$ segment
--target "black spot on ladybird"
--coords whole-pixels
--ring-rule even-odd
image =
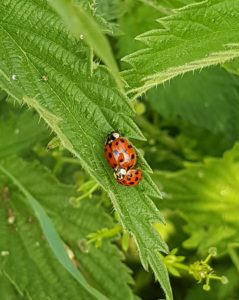
[[[128,147],[129,149],[133,148],[132,145],[129,144]]]
[[[117,141],[116,143],[117,147],[119,144]]]
[[[136,176],[135,181],[138,181],[139,178],[137,177]]]
[[[124,160],[125,159],[120,159],[119,162],[123,162]]]
[[[124,143],[125,143],[125,140],[124,139],[120,139],[121,142]]]
[[[133,153],[131,156],[131,159],[134,159],[135,157],[135,155]]]
[[[118,165],[115,163],[112,165],[115,167]]]
[[[131,185],[132,185],[135,183],[133,182],[128,183]]]
[[[112,158],[112,153],[110,151],[108,154],[109,159],[110,158]]]

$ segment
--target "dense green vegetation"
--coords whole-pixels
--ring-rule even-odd
[[[182,0],[93,0],[89,1],[45,0],[3,0],[0,4],[0,295],[3,300],[92,299],[117,300],[134,299],[157,300],[238,300],[239,290],[239,196],[239,0],[208,0],[204,1]],[[137,152],[137,167],[144,171],[143,181],[136,187],[125,187],[118,184],[104,157],[105,136],[114,130],[120,131],[134,146]]]

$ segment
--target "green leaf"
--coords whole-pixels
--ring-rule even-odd
[[[19,154],[28,151],[31,147],[33,145],[43,140],[47,137],[47,132],[45,124],[41,120],[39,123],[39,116],[31,111],[27,111],[23,109],[19,109],[11,110],[7,111],[7,107],[6,104],[2,105],[0,103],[0,130],[1,134],[0,153],[0,158],[8,157],[14,154]]]
[[[97,13],[103,17],[104,19],[108,20],[108,21],[117,19],[122,15],[123,15],[127,7],[127,3],[125,3],[119,0],[99,0],[93,4],[95,9]],[[86,0],[87,3],[90,1]]]
[[[212,246],[217,246],[220,252],[226,251],[230,243],[238,242],[238,208],[239,210],[238,198],[239,178],[237,174],[239,166],[239,143],[232,150],[225,152],[223,158],[206,158],[203,163],[186,163],[186,169],[174,173],[168,172],[158,172],[155,176],[158,182],[159,186],[163,189],[165,201],[157,204],[161,208],[171,209],[180,213],[187,222],[185,229],[189,233],[191,237],[183,243],[186,248],[193,248],[197,247],[199,252],[206,252]]]
[[[174,119],[178,116],[196,126],[202,128],[207,129],[215,134],[220,132],[225,134],[233,140],[238,139],[239,135],[239,126],[238,122],[239,116],[239,83],[236,77],[230,74],[223,69],[218,67],[209,69],[199,72],[185,74],[182,78],[176,77],[169,83],[159,86],[155,89],[150,90],[147,95],[152,108],[163,116],[168,119]]]
[[[68,300],[77,298],[80,294],[81,298],[94,299],[84,288],[80,286],[58,262],[55,258],[44,238],[35,219],[25,205],[22,196],[10,189],[9,199],[1,195],[0,208],[1,235],[0,246],[1,251],[0,262],[1,273],[9,280],[12,285],[17,291],[19,295],[18,300],[21,296],[25,299],[43,300],[48,298],[55,299],[63,298]],[[15,218],[14,222],[9,220],[9,212]],[[6,300],[8,295],[5,296]]]
[[[231,72],[231,73],[236,75],[239,76],[239,59],[235,58],[237,59],[235,59],[231,61],[227,62],[223,65],[227,71]]]
[[[155,26],[155,19],[159,18],[162,15],[158,11],[147,5],[138,1],[131,1],[129,6],[128,4],[127,9],[125,14],[120,17],[118,21],[120,26],[120,30],[124,33],[118,37],[116,42],[117,44],[117,58],[121,59],[120,58],[137,50],[138,50],[144,46],[136,41],[134,37],[146,31]],[[132,19],[132,13],[135,16]]]
[[[187,72],[228,61],[239,56],[239,25],[238,21],[239,13],[239,4],[238,0],[209,0],[196,4],[190,5],[178,10],[172,15],[158,20],[162,28],[149,31],[137,37],[137,39],[145,44],[148,48],[136,52],[130,55],[126,56],[123,60],[131,64],[132,68],[124,73],[125,78],[129,86],[129,92],[137,95],[141,94],[149,89],[174,77]]]
[[[95,52],[103,61],[108,66],[118,85],[121,90],[123,89],[121,78],[118,71],[118,68],[113,55],[109,44],[106,38],[100,29],[99,26],[92,16],[82,7],[79,5],[74,5],[72,1],[66,0],[48,0],[48,1],[61,17],[65,23],[69,28],[73,35],[82,40],[83,39]]]
[[[119,16],[124,13],[125,9],[125,6],[121,1],[117,0],[100,0],[96,2],[97,1],[91,0],[77,0],[74,2],[78,4],[82,7],[92,16],[97,23],[103,33],[114,37],[121,35],[122,33],[119,27],[119,24],[116,22]]]
[[[19,294],[14,286],[10,282],[1,272],[1,269],[0,272],[0,295],[1,295],[3,299],[14,300],[24,300],[24,298],[20,295]]]
[[[76,209],[70,206],[69,199],[72,195],[73,191],[72,187],[59,184],[47,169],[37,163],[27,163],[20,159],[12,158],[4,162],[4,166],[16,176],[20,177],[21,183],[27,188],[28,192],[36,198],[47,211],[53,220],[64,242],[69,248],[74,256],[75,263],[79,266],[81,271],[90,283],[96,288],[111,299],[133,299],[133,295],[127,284],[133,282],[124,265],[120,261],[121,257],[116,248],[109,242],[104,243],[102,247],[97,249],[93,247],[86,246],[85,250],[80,251],[84,246],[84,242],[88,234],[97,230],[103,227],[110,227],[113,225],[111,219],[105,214],[98,201],[94,199],[87,201],[83,201],[79,209]],[[30,243],[35,247],[36,240],[42,235],[31,212],[25,213],[22,209],[22,203],[18,203],[18,188],[7,178],[1,180],[2,174],[0,176],[0,186],[8,186],[10,190],[10,195],[17,195],[16,199],[12,196],[10,203],[13,205],[12,211],[14,212],[17,222],[23,215],[23,224],[27,223],[26,229],[27,231],[29,226],[37,226],[37,234],[26,235],[26,239],[31,237],[31,241],[25,241],[25,232],[19,231],[15,234],[20,234],[25,245]],[[49,247],[40,248],[36,252],[32,250],[32,254],[38,257],[40,252],[43,257],[48,257]],[[76,289],[74,284],[69,284],[69,290],[74,288],[82,294],[84,291],[80,286]],[[12,253],[9,243],[3,241],[3,245],[0,249],[9,249]],[[43,262],[39,262],[39,269],[36,273],[36,281],[40,280],[39,272]],[[54,285],[57,291],[60,287],[61,279]],[[21,281],[20,274],[14,279],[19,285]],[[28,254],[24,260],[26,266],[30,265],[26,261]],[[16,265],[9,262],[9,268]],[[88,293],[84,298],[92,298]],[[24,219],[33,219],[30,223]],[[76,294],[70,299],[77,299]],[[113,280],[117,275],[118,281]],[[59,298],[56,294],[53,299]],[[2,202],[0,202],[0,210],[2,206]],[[40,243],[45,240],[40,239]],[[59,264],[58,269],[62,269]],[[47,269],[43,269],[47,274]],[[16,252],[22,250],[16,249]]]
[[[169,15],[173,13],[174,12],[173,9],[178,8],[179,8],[188,4],[196,2],[200,2],[201,0],[194,1],[192,0],[138,0],[141,2],[151,7],[155,10],[158,11],[164,15]]]
[[[95,289],[89,285],[83,276],[72,263],[65,250],[62,242],[51,221],[42,207],[39,203],[34,197],[28,190],[26,186],[24,186],[24,181],[22,184],[22,178],[18,178],[17,174],[21,174],[19,171],[19,164],[15,165],[12,170],[10,165],[2,163],[0,165],[0,172],[1,172],[12,181],[13,184],[18,187],[20,191],[24,194],[29,205],[30,205],[39,221],[45,237],[49,244],[54,254],[62,266],[83,286],[90,294],[94,296],[98,299],[102,299],[106,300],[109,299],[100,293]]]
[[[144,139],[132,119],[132,109],[128,99],[118,91],[114,82],[105,68],[100,66],[95,69],[93,75],[89,71],[87,52],[84,45],[80,44],[65,31],[61,22],[43,0],[38,2],[21,0],[17,4],[12,2],[1,3],[0,38],[2,42],[0,46],[0,86],[17,99],[23,100],[28,106],[33,107],[59,137],[63,146],[77,157],[85,169],[108,193],[118,214],[121,225],[129,231],[134,238],[139,249],[140,256],[145,269],[154,260],[154,271],[157,267],[157,278],[160,282],[164,281],[164,290],[168,300],[173,299],[167,272],[161,266],[161,261],[156,251],[167,252],[167,246],[153,227],[153,223],[162,221],[162,217],[149,196],[159,197],[160,193],[147,173],[148,167],[138,151],[139,164],[144,162],[144,179],[138,187],[130,188],[121,186],[115,181],[112,170],[107,164],[104,155],[104,144],[106,135],[113,130],[119,129],[125,136],[140,139]],[[11,80],[11,74],[17,74],[18,80]],[[41,80],[43,75],[47,76],[47,80]],[[39,15],[44,22],[39,22]]]
[[[173,9],[182,7],[186,5],[198,2],[201,2],[201,0],[138,0],[149,6],[153,7],[154,9],[159,11],[166,15],[172,14],[174,11]]]
[[[8,97],[7,96],[7,95],[4,91],[0,90],[0,102]]]

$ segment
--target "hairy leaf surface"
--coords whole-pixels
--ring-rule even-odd
[[[131,64],[133,67],[124,74],[129,86],[129,92],[137,95],[141,94],[149,89],[174,77],[187,72],[213,65],[225,62],[239,56],[239,24],[238,20],[239,16],[239,0],[209,0],[196,4],[190,5],[178,10],[174,14],[158,20],[162,28],[149,31],[137,37],[137,39],[145,44],[147,48],[126,56],[123,60]]]
[[[19,181],[19,166],[17,163],[12,170],[8,163],[0,163],[0,172],[6,177],[21,191],[24,196],[27,203],[31,207],[35,214],[40,224],[45,238],[58,261],[80,284],[84,288],[88,291],[90,295],[100,300],[108,300],[108,298],[106,297],[88,283],[85,278],[72,262],[69,256],[65,250],[62,242],[59,235],[55,229],[53,225],[52,221],[48,216],[43,208],[35,197],[28,191],[27,187],[24,186],[24,182],[22,182],[22,177]],[[13,159],[9,161],[15,161]]]
[[[152,227],[152,223],[161,221],[161,216],[149,196],[159,196],[159,191],[153,183],[145,170],[143,182],[136,188],[129,188],[121,186],[115,182],[112,171],[107,164],[104,155],[104,144],[105,136],[113,130],[119,129],[126,136],[134,138],[143,139],[142,135],[132,120],[132,108],[127,98],[119,92],[114,82],[104,67],[97,66],[92,75],[85,45],[71,37],[55,14],[44,1],[29,1],[21,0],[17,2],[5,1],[1,3],[0,38],[2,42],[0,46],[0,86],[17,99],[23,100],[26,104],[34,108],[58,136],[65,147],[79,158],[82,165],[108,193],[119,216],[119,221],[134,237],[138,246],[142,262],[145,268],[154,260],[153,268],[157,271],[157,279],[162,283],[168,300],[172,298],[167,272],[160,267],[161,263],[157,251],[167,252],[167,247],[158,234]],[[12,74],[17,74],[17,80],[12,80]],[[145,163],[144,169],[149,169]],[[142,162],[142,157],[138,160]],[[149,254],[154,257],[149,258]]]
[[[72,1],[62,0],[47,0],[58,13],[62,18],[73,34],[79,39],[85,40],[86,42],[96,53],[108,66],[117,83],[119,88],[122,89],[122,84],[121,80],[116,63],[109,44],[106,38],[103,34],[97,23],[94,19],[82,6],[78,6],[74,5]]]
[[[37,163],[27,163],[20,159],[16,158],[12,158],[0,164],[13,176],[17,177],[22,186],[26,188],[29,193],[41,203],[55,222],[57,228],[65,243],[74,254],[74,262],[92,285],[106,295],[111,299],[133,299],[133,295],[127,284],[132,281],[125,266],[120,261],[120,256],[117,249],[108,242],[104,244],[101,248],[90,247],[88,251],[82,252],[79,247],[80,243],[84,241],[89,233],[99,230],[101,228],[113,226],[111,219],[107,216],[99,205],[94,199],[83,202],[78,210],[70,206],[69,199],[73,193],[73,187],[62,185],[52,176],[48,170]],[[7,249],[11,255],[8,264],[3,266],[5,271],[14,280],[21,290],[26,289],[31,295],[35,295],[33,299],[37,299],[37,286],[31,286],[30,282],[31,278],[26,276],[25,284],[20,280],[21,273],[14,274],[13,270],[19,263],[12,261],[12,256],[18,258],[17,251],[22,253],[21,269],[30,272],[28,259],[28,255],[25,251],[31,251],[31,256],[34,261],[41,257],[37,263],[36,269],[32,270],[36,276],[36,280],[43,290],[45,297],[47,297],[47,289],[42,281],[41,272],[50,272],[49,268],[57,268],[56,276],[61,274],[62,278],[55,281],[52,289],[61,291],[61,283],[64,277],[69,285],[69,296],[65,295],[66,299],[76,299],[78,292],[85,299],[94,299],[80,287],[76,287],[76,283],[63,269],[52,255],[44,237],[42,239],[42,234],[35,218],[30,210],[22,209],[22,196],[13,182],[8,178],[4,178],[1,172],[0,178],[1,194],[0,210],[4,211],[5,217],[1,218],[10,233],[17,227],[18,229],[13,236],[8,233],[2,233],[7,237],[0,242],[0,250]],[[12,226],[6,225],[11,211],[16,220]],[[24,249],[23,245],[27,245],[32,244],[33,250],[29,249]],[[60,296],[56,294],[52,293],[52,297],[57,300]],[[17,249],[12,249],[15,242],[18,246]],[[4,188],[9,187],[9,191],[4,193]],[[53,260],[53,263],[48,262],[48,257]],[[74,289],[77,290],[71,295]],[[28,235],[25,231],[29,231]],[[117,276],[118,280],[114,280]]]

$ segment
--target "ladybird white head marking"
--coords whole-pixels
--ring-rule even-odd
[[[116,139],[120,137],[120,134],[117,132],[113,132],[112,135],[114,138],[115,139]]]
[[[106,144],[111,144],[114,140],[119,138],[120,136],[121,135],[117,132],[111,132],[107,137]]]
[[[127,171],[125,169],[117,167],[116,169],[115,167],[114,173],[114,177],[118,180],[123,180],[127,173]]]

